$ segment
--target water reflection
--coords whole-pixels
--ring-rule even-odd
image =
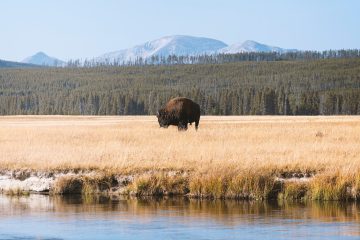
[[[11,197],[0,195],[0,239],[81,239],[85,238],[94,239],[116,239],[120,238],[143,239],[157,239],[170,238],[185,239],[200,238],[213,239],[230,238],[237,239],[242,237],[267,239],[282,238],[316,238],[321,237],[332,238],[347,237],[357,239],[360,235],[360,208],[359,203],[329,202],[315,202],[301,203],[289,202],[223,201],[219,200],[209,201],[191,200],[184,198],[135,198],[125,197],[121,198],[97,197],[70,197],[35,195],[24,197]]]

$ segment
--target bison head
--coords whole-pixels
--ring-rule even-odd
[[[166,111],[164,110],[166,109],[159,109],[157,112],[157,116],[160,127],[162,127],[166,128],[170,125],[169,118],[169,117]]]

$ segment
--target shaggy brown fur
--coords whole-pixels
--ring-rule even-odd
[[[164,107],[157,112],[157,116],[160,127],[166,128],[170,125],[178,126],[178,130],[187,130],[187,124],[190,123],[195,122],[195,127],[196,131],[198,128],[200,117],[200,107],[198,104],[187,98],[181,97],[171,99]]]

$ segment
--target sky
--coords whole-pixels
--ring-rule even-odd
[[[238,0],[180,0],[176,1],[164,0],[0,0],[0,59],[19,61],[40,51],[63,60],[92,58],[105,53],[135,46],[144,42],[171,35],[187,35],[214,38],[229,44],[252,40],[274,46],[304,50],[351,49],[360,47],[360,1],[356,0],[250,0],[246,1]]]

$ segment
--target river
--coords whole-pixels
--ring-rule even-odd
[[[81,196],[69,197],[38,195],[23,196],[19,197],[0,195],[0,239],[20,240],[45,239],[169,239],[312,239],[360,239],[360,204],[354,202],[350,203],[332,202],[310,202],[306,203],[284,202],[235,201],[209,200],[191,200],[184,198],[128,198],[91,197]]]

